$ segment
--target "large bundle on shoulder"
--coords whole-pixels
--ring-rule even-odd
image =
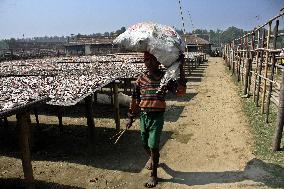
[[[160,63],[164,65],[167,69],[165,74],[161,82],[161,87],[167,84],[171,80],[176,80],[179,75],[179,67],[180,63],[179,59],[180,55],[184,52],[185,45],[182,39],[176,31],[171,27],[159,24],[148,22],[144,22],[142,23],[138,23],[130,27],[123,33],[118,36],[113,42],[122,46],[127,50],[138,51],[142,52],[145,51],[149,52],[155,56]]]

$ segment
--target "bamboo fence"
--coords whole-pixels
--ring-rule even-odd
[[[266,22],[266,23],[254,29],[250,32],[239,38],[234,40],[230,43],[225,45],[223,51],[223,57],[227,66],[228,66],[232,73],[243,86],[243,95],[247,97],[252,96],[256,106],[260,106],[261,114],[265,114],[266,119],[266,123],[268,123],[272,105],[271,104],[275,105],[278,109],[277,116],[277,120],[273,142],[272,149],[276,151],[280,150],[281,141],[283,129],[284,119],[284,67],[283,63],[284,57],[279,56],[284,44],[279,43],[283,39],[284,33],[280,33],[279,19],[284,17],[284,13],[280,13]]]

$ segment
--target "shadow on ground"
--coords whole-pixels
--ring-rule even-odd
[[[246,180],[251,180],[258,183],[252,186],[262,187],[265,185],[274,188],[284,188],[284,181],[283,177],[284,173],[284,168],[278,165],[273,164],[264,162],[258,159],[251,159],[247,164],[243,171],[236,171],[214,172],[186,172],[176,171],[171,168],[167,165],[163,163],[160,164],[160,166],[166,173],[172,177],[171,179],[160,179],[160,182],[166,182],[182,184],[190,186],[201,185],[205,185],[215,183],[233,183],[240,182]],[[273,179],[268,173],[272,174]]]
[[[32,156],[32,160],[40,160],[57,162],[58,161],[63,161],[86,165],[109,170],[118,170],[128,172],[139,172],[143,169],[145,164],[148,159],[146,156],[142,147],[140,136],[140,131],[136,130],[131,130],[127,131],[117,144],[114,144],[115,139],[111,140],[110,139],[117,131],[111,128],[105,128],[97,127],[95,130],[95,138],[92,144],[88,139],[88,129],[86,126],[74,125],[65,125],[63,132],[60,132],[58,126],[54,125],[40,124],[40,131],[33,123],[32,127],[33,131],[32,138],[32,148],[31,152]],[[1,148],[0,155],[4,156],[20,158],[20,151],[18,145],[18,133],[14,122],[10,122],[10,126],[7,128],[0,128],[0,144]],[[171,138],[172,132],[164,131],[161,137],[161,148]]]
[[[8,179],[0,178],[0,188],[3,189],[25,189],[25,183],[23,179],[14,178]],[[50,188],[57,189],[55,188],[62,189],[82,189],[84,188],[71,186],[58,184],[57,183],[47,182],[36,180],[35,181],[35,188],[41,189],[42,188]]]

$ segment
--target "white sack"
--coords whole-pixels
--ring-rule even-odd
[[[177,60],[181,52],[185,52],[184,51],[185,46],[183,41],[177,32],[172,28],[168,26],[153,23],[149,22],[145,22],[141,23],[138,23],[130,27],[123,33],[118,36],[113,42],[122,46],[128,50],[137,51],[147,51],[154,55],[161,64],[168,68],[172,64]]]
[[[161,81],[161,87],[166,85],[170,79],[175,80],[179,77],[179,66],[180,62],[176,61],[178,60],[180,54],[184,52],[185,47],[185,43],[176,31],[172,28],[168,26],[153,23],[149,22],[145,22],[141,23],[138,23],[130,27],[123,33],[118,36],[114,41],[114,43],[123,46],[125,49],[135,51],[147,51],[154,55],[160,63],[164,65],[167,69],[165,75]]]

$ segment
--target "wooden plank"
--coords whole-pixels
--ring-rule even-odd
[[[31,163],[30,144],[30,128],[29,121],[28,121],[30,116],[28,112],[22,112],[24,113],[20,113],[16,114],[17,121],[17,125],[20,130],[20,134],[19,139],[20,146],[22,159],[22,163],[24,174],[26,186],[27,189],[33,189],[35,188],[34,181],[33,172]]]

